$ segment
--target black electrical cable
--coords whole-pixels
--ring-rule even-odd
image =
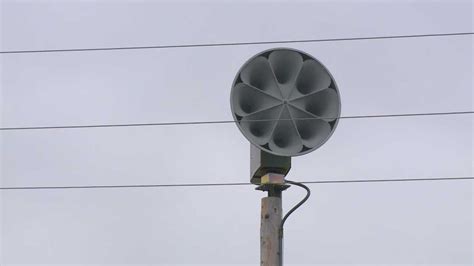
[[[318,181],[304,181],[300,183],[309,184],[330,184],[351,183],[374,183],[395,182],[405,182],[410,181],[408,182],[427,181],[436,181],[463,180],[474,180],[474,177],[449,177],[447,178],[444,177],[440,178],[411,178],[403,179],[405,178],[397,179],[373,179],[345,180],[340,180]]]
[[[0,190],[40,190],[63,189],[110,189],[133,188],[157,188],[161,187],[165,188],[170,187],[206,187],[229,186],[247,186],[252,184],[244,182],[238,182],[234,183],[194,183],[172,184],[147,184],[125,185],[95,185],[73,186],[27,186],[5,187],[0,187]],[[352,183],[371,183],[394,182],[408,182],[431,181],[451,181],[470,180],[474,180],[474,176],[467,176],[465,177],[454,177],[412,178],[390,179],[367,179],[345,180],[332,180],[310,181],[305,181],[299,182],[306,184],[329,184]]]
[[[285,180],[285,184],[286,183],[300,187],[306,190],[307,194],[302,200],[291,209],[289,210],[282,220],[280,227],[281,236],[283,236],[283,228],[286,221],[291,214],[302,205],[307,201],[311,194],[311,192],[309,188],[301,182],[297,182],[289,180]]]
[[[231,46],[256,45],[275,44],[304,43],[329,42],[352,41],[371,40],[394,39],[414,38],[437,37],[458,36],[473,35],[474,32],[456,32],[454,33],[445,33],[423,34],[403,35],[381,36],[352,37],[342,38],[307,39],[297,40],[288,40],[266,41],[244,42],[220,43],[194,44],[170,45],[137,46],[117,47],[82,48],[60,49],[25,50],[20,50],[0,51],[0,54],[15,54],[38,53],[76,52],[108,51],[121,50],[133,50],[156,49],[188,48],[208,47]]]
[[[287,213],[283,218],[280,224],[279,229],[278,239],[279,245],[279,258],[280,265],[283,265],[283,235],[284,225],[289,216],[308,200],[311,194],[310,190],[307,186],[300,182],[297,182],[289,180],[285,180],[285,183],[297,186],[302,188],[306,190],[307,193],[305,197],[297,204],[291,209],[287,212]]]
[[[214,124],[224,124],[237,123],[233,120],[220,120],[216,121],[195,121],[173,122],[140,123],[120,124],[106,124],[84,125],[49,126],[16,127],[1,127],[0,131],[36,130],[67,129],[90,128],[101,128],[124,127],[134,127],[157,126],[172,126],[191,125]],[[428,116],[457,115],[474,114],[474,111],[454,111],[452,112],[441,112],[419,113],[393,114],[367,115],[344,116],[336,117],[325,117],[303,118],[293,118],[293,120],[303,120],[326,119],[352,119],[375,118],[386,118],[405,117]],[[260,119],[258,120],[250,120],[240,121],[240,123],[245,122],[260,122],[277,121],[292,120],[290,119]]]

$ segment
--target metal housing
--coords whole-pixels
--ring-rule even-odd
[[[267,152],[251,144],[250,151],[250,171],[251,183],[256,184],[261,184],[261,178],[269,173],[280,174],[286,177],[291,167],[291,157],[274,155]]]

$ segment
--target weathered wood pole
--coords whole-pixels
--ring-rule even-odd
[[[281,265],[280,259],[279,232],[279,228],[281,223],[282,217],[282,202],[281,197],[268,196],[261,199],[261,217],[260,238],[261,248],[261,266],[277,266]]]

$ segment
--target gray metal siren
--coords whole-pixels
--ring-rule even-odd
[[[231,107],[234,119],[238,127],[245,137],[255,146],[263,151],[274,155],[287,157],[303,155],[317,149],[327,141],[336,128],[341,108],[340,97],[336,83],[327,69],[316,59],[310,55],[299,50],[284,48],[277,48],[264,51],[254,56],[243,65],[237,74],[233,83],[231,93]]]

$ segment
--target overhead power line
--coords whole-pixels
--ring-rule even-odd
[[[135,127],[158,126],[172,126],[191,125],[214,124],[222,124],[237,123],[233,120],[218,120],[216,121],[195,121],[173,122],[140,123],[120,124],[105,124],[83,125],[46,126],[20,127],[4,127],[0,128],[0,131],[31,130],[64,129],[93,128],[100,128],[123,127]],[[459,115],[474,114],[474,111],[456,111],[452,112],[442,112],[420,113],[392,114],[370,115],[342,116],[329,118],[325,117],[303,118],[293,118],[293,120],[304,120],[327,119],[351,119],[374,118],[408,117],[425,116]],[[291,120],[289,119],[260,119],[258,120],[245,120],[239,122],[259,122],[278,121]]]
[[[263,41],[247,42],[212,43],[196,44],[166,45],[136,46],[110,47],[86,48],[55,49],[29,50],[17,50],[1,51],[0,54],[15,54],[38,53],[47,53],[70,52],[82,52],[105,51],[130,50],[161,49],[184,48],[212,47],[231,46],[257,45],[274,44],[306,43],[327,42],[355,41],[370,40],[399,39],[414,38],[437,37],[460,36],[473,35],[474,32],[456,32],[454,33],[442,33],[424,34],[402,35],[380,36],[353,37],[339,38],[308,39],[292,40]]]
[[[209,187],[232,186],[247,186],[252,184],[244,182],[239,182],[235,183],[194,183],[172,184],[147,184],[125,185],[96,185],[74,186],[28,186],[6,187],[0,187],[0,190],[41,190],[64,189],[110,189],[133,188],[151,188],[184,187]],[[345,180],[330,180],[308,181],[299,182],[306,184],[332,184],[355,183],[377,183],[400,182],[411,182],[434,181],[451,181],[470,180],[474,180],[474,176],[467,177],[457,177],[411,178],[389,179],[367,179]]]

